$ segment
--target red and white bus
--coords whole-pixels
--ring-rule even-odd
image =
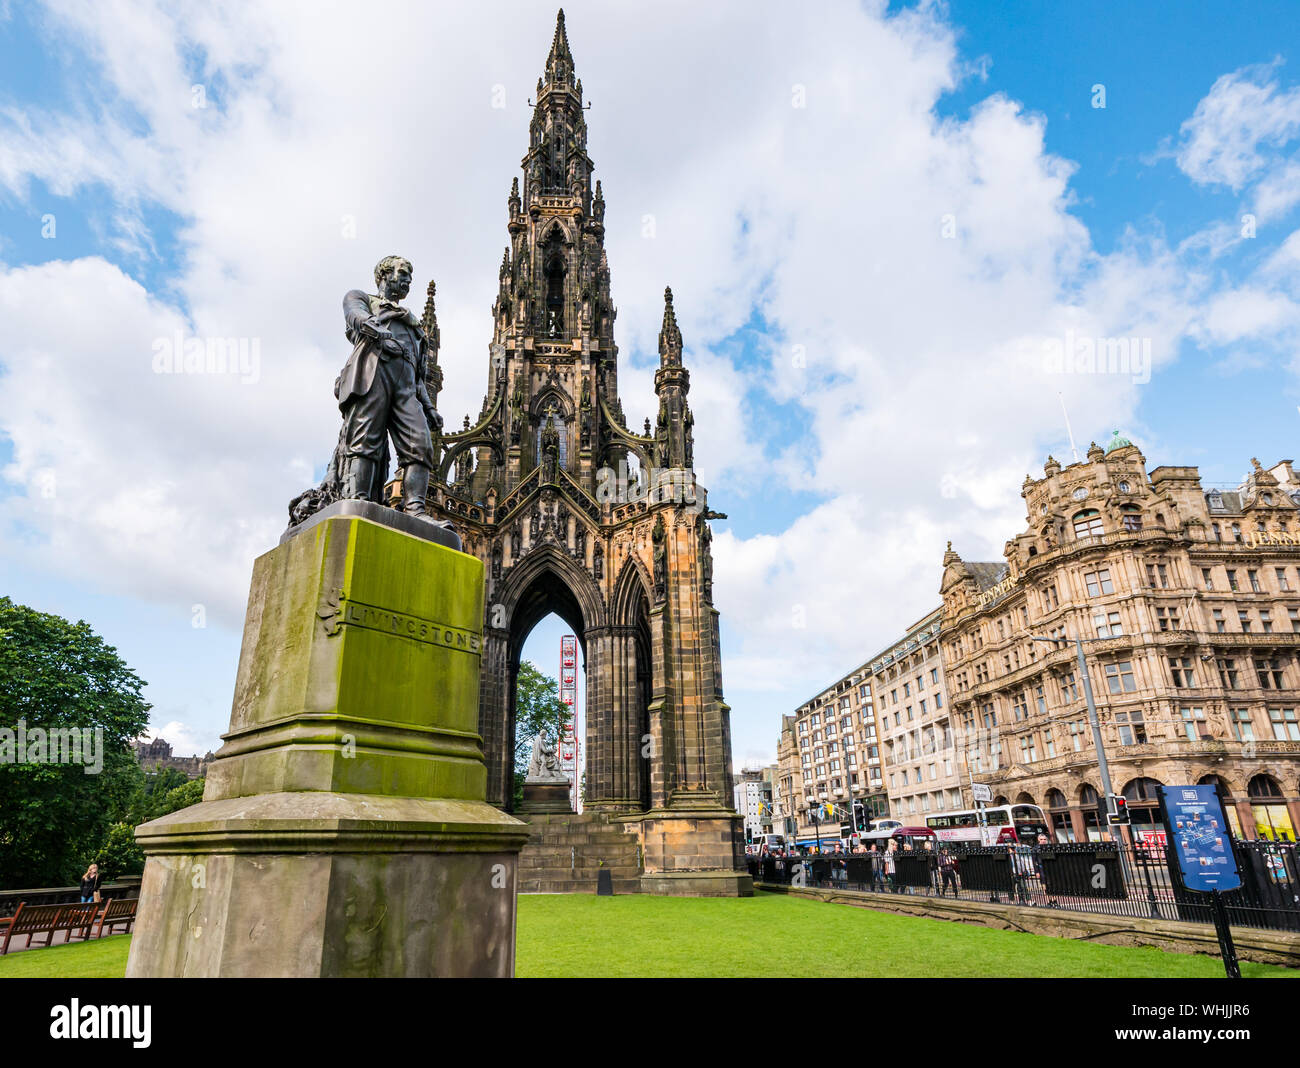
[[[1048,835],[1047,823],[1042,809],[1038,805],[1014,804],[936,814],[926,816],[925,823],[941,842],[989,846],[1003,844],[1036,844],[1039,834]]]

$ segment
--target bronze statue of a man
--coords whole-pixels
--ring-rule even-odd
[[[430,427],[442,427],[442,420],[429,398],[424,382],[427,341],[418,317],[398,303],[409,294],[413,266],[403,257],[389,256],[378,262],[374,274],[378,295],[352,289],[343,298],[345,334],[354,347],[336,383],[336,394],[344,422],[336,458],[340,498],[375,500],[375,486],[382,486],[386,471],[386,437],[391,437],[399,464],[404,468],[402,510],[408,514],[425,516],[428,486],[434,458]]]

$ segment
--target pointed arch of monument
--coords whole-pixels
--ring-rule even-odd
[[[558,384],[551,383],[543,387],[534,398],[529,407],[529,414],[539,421],[546,413],[547,408],[550,403],[555,403],[559,413],[564,419],[566,424],[572,421],[575,409],[572,400]]]
[[[526,635],[538,621],[553,612],[565,620],[584,641],[586,630],[606,626],[607,614],[603,598],[590,574],[578,565],[571,555],[556,545],[533,546],[511,570],[501,590],[500,603],[504,606],[511,634]]]
[[[636,624],[642,598],[648,606],[651,599],[652,582],[648,572],[641,560],[634,554],[629,554],[622,566],[615,584],[610,604],[610,618],[612,624],[627,626]]]

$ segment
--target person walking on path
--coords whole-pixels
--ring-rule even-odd
[[[97,864],[92,862],[80,881],[80,903],[99,902],[100,898],[100,886],[101,878]]]
[[[938,867],[941,880],[940,896],[945,896],[950,885],[955,899],[958,895],[957,868],[956,860],[948,848],[944,847],[940,851],[938,857]]]

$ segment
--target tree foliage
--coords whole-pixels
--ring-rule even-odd
[[[134,831],[137,826],[200,802],[205,788],[205,778],[189,780],[178,769],[160,768],[143,773],[142,782],[132,797],[122,819],[110,826],[104,843],[94,858],[106,880],[126,875],[137,875],[143,872],[145,856],[135,840]]]
[[[87,774],[84,765],[0,760],[0,888],[24,888],[75,883],[108,838],[111,825],[121,819],[141,781],[141,771],[129,743],[146,729],[149,706],[142,696],[143,682],[85,621],[73,623],[0,597],[0,728],[53,728],[102,729],[103,767],[99,774]]]

